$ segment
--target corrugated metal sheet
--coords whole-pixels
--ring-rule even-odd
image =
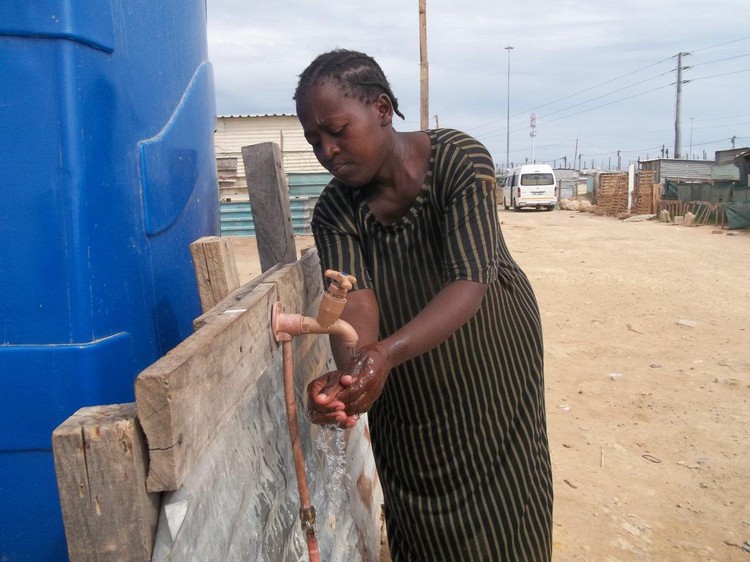
[[[332,177],[328,172],[323,173],[289,174],[288,177],[290,209],[294,233],[299,235],[311,234],[310,223],[315,205],[320,194]],[[230,202],[222,201],[221,206],[221,236],[254,236],[255,234],[250,202],[244,201],[234,201]]]
[[[721,150],[715,152],[715,164],[720,166],[728,164],[734,164],[735,157],[746,152],[750,151],[750,147],[745,147],[743,148],[739,148],[728,150]]]
[[[221,202],[221,236],[255,236],[251,205],[249,202]],[[317,197],[299,197],[290,199],[290,209],[294,233],[298,235],[311,234],[310,222]]]
[[[290,197],[309,196],[313,196],[317,198],[325,187],[331,180],[333,176],[327,172],[321,173],[300,173],[288,175],[288,181]]]
[[[660,171],[660,183],[667,178],[685,180],[707,180],[711,178],[711,170],[713,166],[713,162],[707,161],[675,160],[665,160],[661,160]]]
[[[641,161],[640,166],[642,170],[654,170],[658,179],[658,183],[663,183],[668,179],[684,181],[703,181],[712,179],[711,172],[713,165],[713,161],[695,160],[665,159],[658,159],[654,160]]]

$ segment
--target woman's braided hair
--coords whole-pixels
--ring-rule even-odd
[[[303,96],[309,87],[314,84],[321,84],[328,79],[334,79],[338,81],[344,90],[345,95],[355,95],[362,101],[368,103],[374,102],[384,92],[390,99],[395,113],[403,119],[403,115],[398,108],[398,103],[381,68],[373,58],[361,52],[342,49],[338,49],[320,55],[304,70],[300,77],[293,99],[296,100]]]

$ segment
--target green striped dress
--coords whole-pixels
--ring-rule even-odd
[[[479,312],[440,346],[395,368],[368,415],[375,460],[384,491],[387,528],[392,557],[395,562],[480,561],[543,561],[551,558],[552,486],[544,401],[542,334],[537,304],[529,281],[511,257],[501,235],[498,221],[494,165],[486,149],[470,136],[452,129],[431,130],[431,162],[420,194],[408,213],[397,223],[383,226],[371,213],[361,192],[334,179],[324,190],[315,208],[312,226],[323,267],[345,271],[358,277],[357,289],[373,288],[380,306],[380,338],[390,335],[419,313],[445,283],[465,279],[490,285]]]

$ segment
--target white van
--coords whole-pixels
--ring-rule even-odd
[[[512,207],[517,211],[523,208],[534,207],[538,209],[542,208],[551,211],[557,205],[557,186],[554,173],[550,165],[538,164],[540,165],[523,165],[509,170],[503,190],[503,204],[505,211]]]

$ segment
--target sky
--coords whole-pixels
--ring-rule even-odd
[[[427,0],[427,50],[429,69],[429,125],[464,130],[485,144],[499,167],[533,161],[562,167],[578,160],[585,168],[616,169],[634,161],[674,155],[677,88],[677,54],[683,52],[680,119],[681,157],[713,159],[715,150],[737,148],[750,146],[750,30],[746,0],[728,0],[718,3],[636,0],[620,3],[597,0],[526,0],[522,2]],[[293,94],[300,73],[318,54],[337,48],[360,50],[374,57],[383,68],[406,120],[394,119],[397,131],[420,129],[420,72],[418,0],[319,1],[295,0],[207,0],[209,60],[213,64],[218,115],[295,114]],[[532,113],[536,118],[535,137],[530,136]]]

